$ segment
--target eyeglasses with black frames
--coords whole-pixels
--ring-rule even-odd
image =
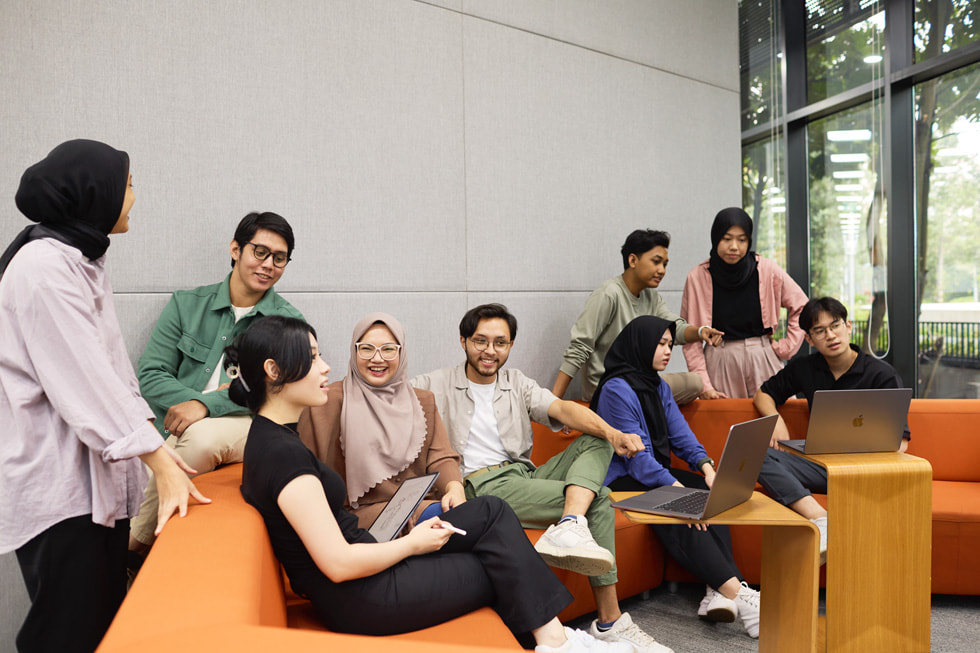
[[[284,268],[291,259],[288,254],[281,252],[274,253],[267,247],[249,241],[245,244],[253,246],[253,254],[254,258],[260,261],[265,261],[271,254],[273,265],[278,268]]]

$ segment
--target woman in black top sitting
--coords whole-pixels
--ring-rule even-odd
[[[233,380],[229,390],[231,398],[255,413],[244,453],[242,494],[262,515],[274,549],[295,591],[310,599],[320,620],[330,629],[341,632],[376,635],[394,634],[429,627],[490,604],[514,633],[532,633],[539,651],[630,651],[628,645],[599,642],[582,632],[564,628],[554,615],[570,603],[571,596],[533,549],[511,509],[496,497],[480,497],[420,523],[404,537],[379,544],[344,507],[346,489],[339,475],[322,463],[299,439],[294,429],[302,409],[327,403],[327,365],[319,356],[314,329],[301,320],[273,315],[255,322],[226,352],[226,367]],[[457,534],[447,526],[463,529],[467,534]]]

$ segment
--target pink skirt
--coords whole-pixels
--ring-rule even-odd
[[[773,350],[769,336],[762,336],[743,340],[724,341],[717,347],[705,346],[704,351],[708,376],[714,388],[731,398],[751,398],[765,381],[782,369],[784,363]]]

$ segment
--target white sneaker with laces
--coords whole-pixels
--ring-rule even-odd
[[[672,649],[661,644],[635,624],[629,614],[624,612],[608,631],[598,631],[598,620],[593,621],[590,630],[591,637],[606,642],[621,642],[630,644],[637,653],[673,653]]]
[[[734,601],[737,607],[738,615],[742,622],[743,626],[750,637],[755,638],[759,637],[760,608],[761,598],[760,592],[751,588],[743,581],[740,589]]]
[[[607,642],[598,640],[591,635],[581,630],[575,630],[565,627],[567,639],[566,643],[560,647],[552,647],[544,645],[537,645],[534,649],[536,653],[633,653],[633,646],[624,642]]]
[[[610,572],[616,560],[611,552],[597,544],[588,528],[588,522],[584,516],[551,525],[536,543],[535,548],[549,566],[568,570],[589,576],[597,576]]]
[[[820,533],[819,540],[820,566],[824,565],[826,562],[827,546],[827,516],[813,519],[810,520],[816,525]]]
[[[737,607],[734,600],[729,599],[709,586],[706,586],[706,593],[704,597],[701,601],[698,610],[698,617],[708,621],[728,623],[733,622],[737,615]]]

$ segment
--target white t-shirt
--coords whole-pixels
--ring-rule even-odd
[[[221,373],[223,369],[224,354],[222,354],[210,379],[202,391],[202,394],[217,390],[221,382]],[[236,323],[248,314],[255,306],[243,307],[232,306]]]
[[[474,413],[469,434],[463,454],[463,475],[465,476],[479,469],[510,460],[499,435],[496,418],[492,406],[496,384],[479,384],[469,381],[469,388],[474,400]]]

